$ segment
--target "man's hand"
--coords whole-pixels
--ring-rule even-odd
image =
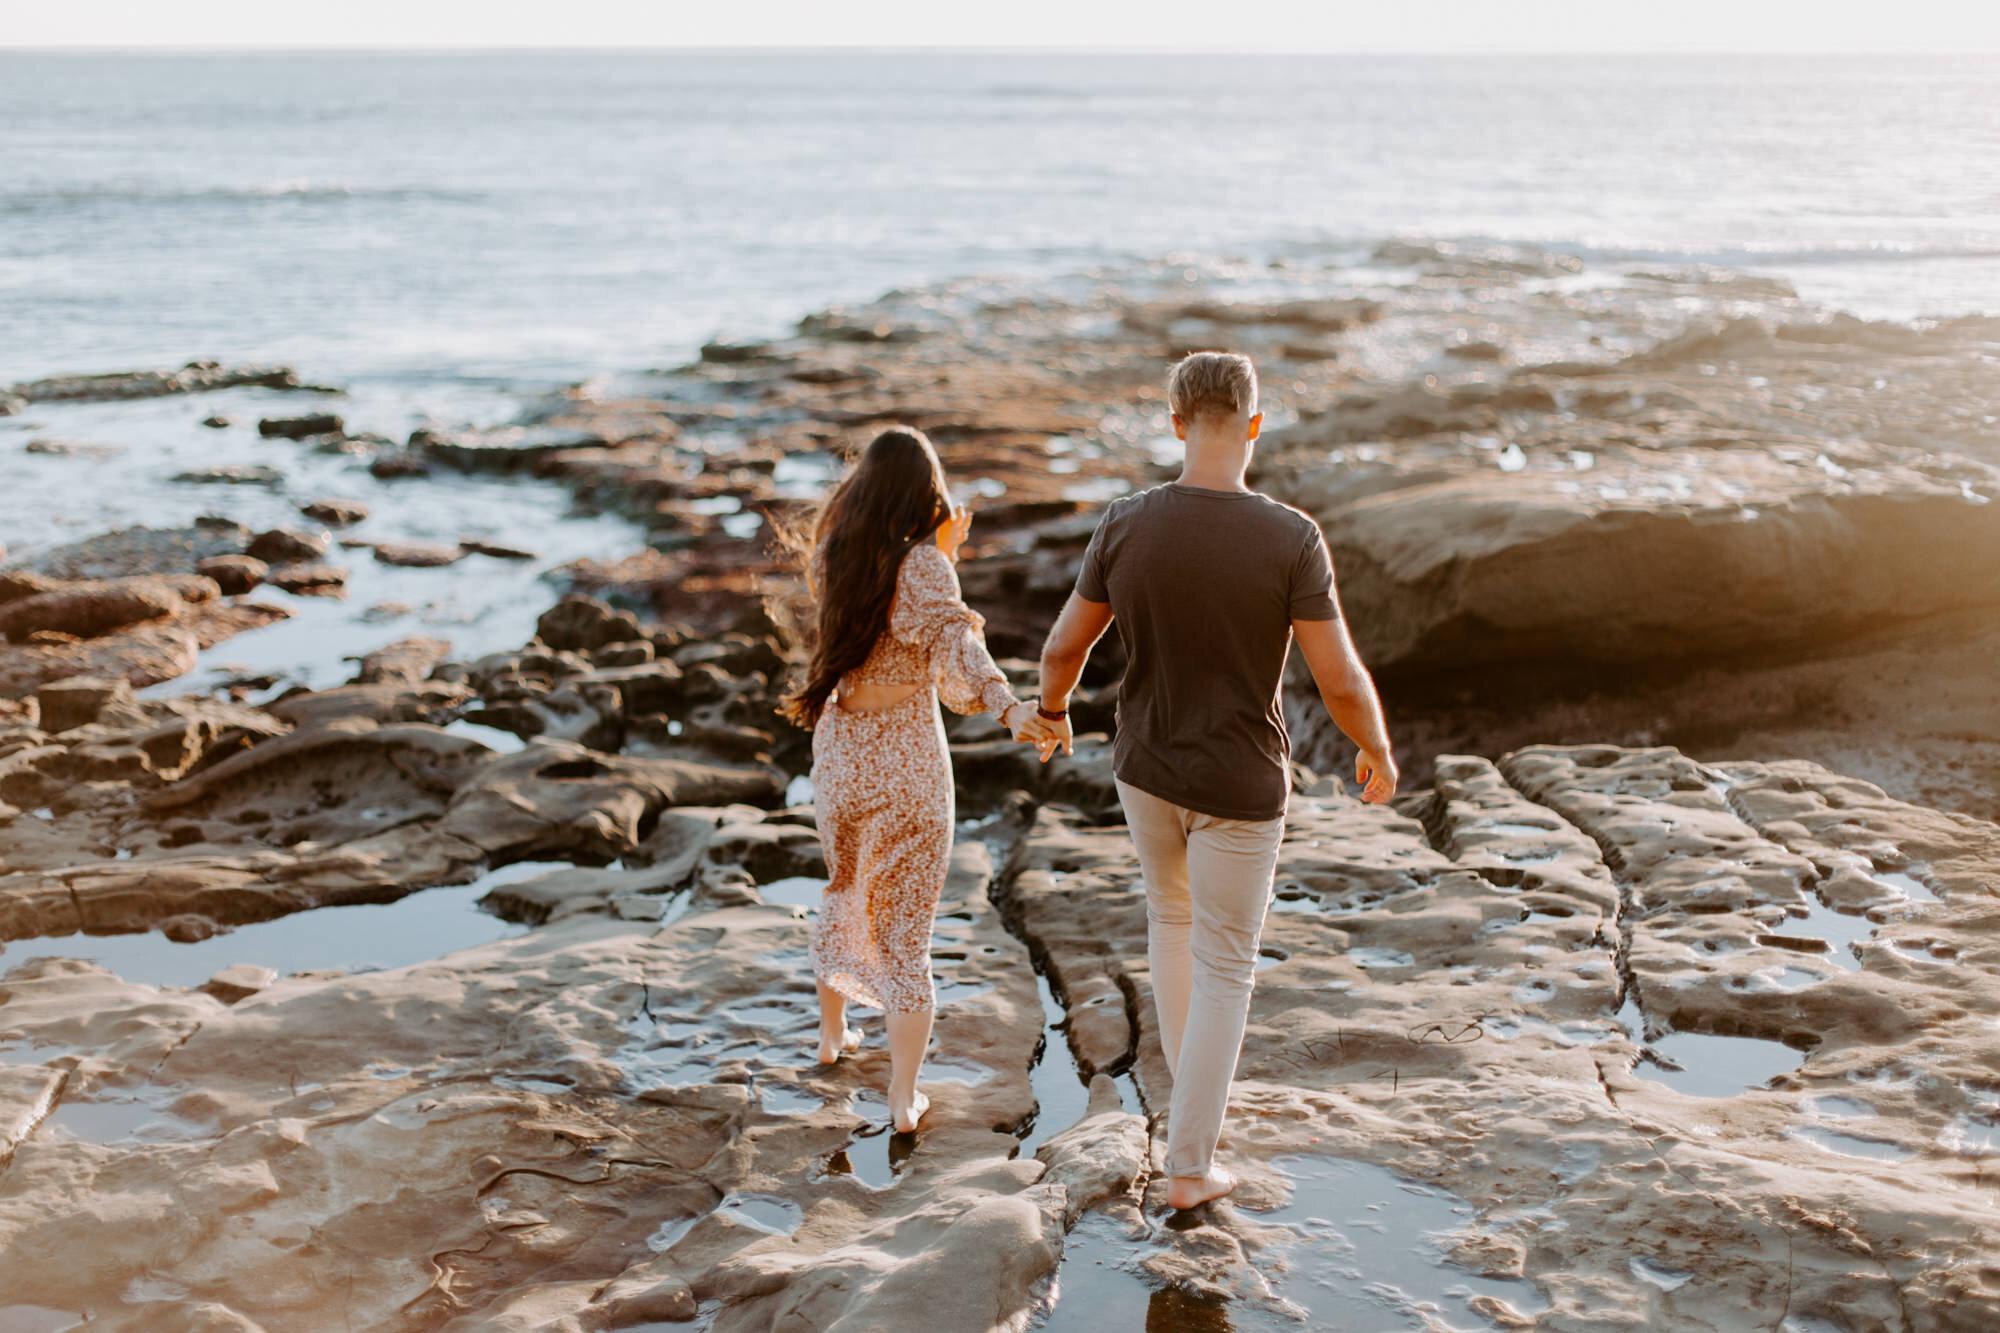
[[[1038,713],[1037,718],[1048,730],[1048,740],[1038,742],[1041,762],[1048,763],[1058,748],[1066,755],[1073,755],[1073,736],[1071,724],[1067,715],[1059,720],[1042,719]]]
[[[1359,749],[1356,767],[1357,781],[1364,787],[1363,800],[1379,804],[1388,802],[1395,794],[1398,778],[1379,698],[1342,619],[1292,621],[1293,631],[1325,703],[1336,725]]]
[[[960,549],[968,538],[972,519],[969,508],[962,505],[955,508],[948,519],[936,531],[936,543],[950,561],[957,562]]]
[[[1386,804],[1394,797],[1397,788],[1399,773],[1392,757],[1388,753],[1376,754],[1363,750],[1357,754],[1356,781],[1364,787],[1362,799],[1368,803]]]

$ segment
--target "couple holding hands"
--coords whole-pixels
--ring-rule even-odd
[[[1185,1209],[1229,1192],[1236,1181],[1213,1161],[1244,1031],[1291,783],[1281,692],[1286,659],[1296,638],[1333,720],[1358,747],[1357,777],[1372,803],[1391,799],[1398,778],[1377,694],[1340,615],[1329,551],[1313,518],[1249,489],[1244,479],[1261,423],[1254,367],[1239,355],[1198,351],[1174,366],[1167,385],[1174,429],[1187,448],[1181,477],[1109,504],[1042,655],[1039,701],[1017,700],[983,643],[983,618],[963,602],[954,566],[972,519],[951,504],[936,451],[919,431],[891,427],[873,440],[818,514],[807,573],[818,624],[806,680],[785,711],[812,731],[812,777],[830,876],[811,949],[822,1010],[818,1059],[831,1064],[862,1040],[845,1019],[848,1002],[883,1008],[893,1066],[888,1096],[894,1129],[915,1132],[929,1104],[917,1083],[933,1026],[930,933],[955,831],[953,780],[938,702],[967,715],[991,710],[1017,740],[1037,746],[1044,762],[1072,744],[1066,706],[1095,642],[1116,622],[1129,658],[1118,699],[1113,772],[1146,887],[1151,981],[1162,1043],[1173,1083],[1166,1128],[1167,1203]]]

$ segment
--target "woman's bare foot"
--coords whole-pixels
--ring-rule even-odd
[[[1233,1190],[1239,1182],[1232,1173],[1212,1165],[1204,1176],[1170,1176],[1166,1196],[1167,1205],[1177,1210],[1191,1209],[1211,1200],[1224,1196]]]
[[[817,1058],[819,1063],[829,1065],[835,1063],[841,1054],[856,1051],[864,1040],[860,1031],[850,1028],[843,1028],[837,1041],[830,1039],[826,1032],[822,1031],[818,1047]]]
[[[892,1093],[891,1100],[892,1124],[897,1133],[914,1133],[929,1107],[930,1099],[920,1091],[914,1091],[907,1105],[899,1107]]]

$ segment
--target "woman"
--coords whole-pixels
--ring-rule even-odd
[[[1033,705],[1016,699],[982,642],[983,618],[962,601],[954,566],[972,520],[964,508],[953,509],[936,452],[921,432],[896,426],[879,433],[824,507],[813,530],[808,582],[818,603],[816,639],[804,685],[786,704],[786,716],[813,729],[811,774],[829,873],[812,949],[821,1013],[818,1060],[830,1064],[862,1040],[844,1021],[848,1001],[884,1008],[892,1067],[889,1102],[894,1129],[913,1132],[930,1103],[916,1085],[934,1021],[929,936],[954,836],[954,787],[938,701],[965,715],[993,710],[1016,739],[1053,748],[1056,733]]]

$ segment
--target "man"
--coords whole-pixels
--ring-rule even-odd
[[[1290,786],[1289,745],[1280,696],[1290,641],[1297,638],[1335,724],[1360,748],[1356,771],[1368,802],[1390,801],[1398,780],[1378,696],[1340,617],[1329,551],[1313,518],[1247,488],[1245,475],[1261,425],[1254,368],[1242,355],[1198,351],[1175,365],[1168,384],[1173,426],[1187,450],[1179,479],[1110,504],[1086,551],[1078,582],[1050,636],[1042,660],[1042,715],[1058,725],[1065,754],[1071,751],[1066,703],[1097,640],[1115,618],[1129,658],[1118,701],[1114,772],[1148,895],[1149,963],[1163,1049],[1173,1080],[1167,1135],[1168,1204],[1187,1209],[1231,1191],[1237,1181],[1213,1161],[1247,1018],[1261,931],[1270,899]]]

